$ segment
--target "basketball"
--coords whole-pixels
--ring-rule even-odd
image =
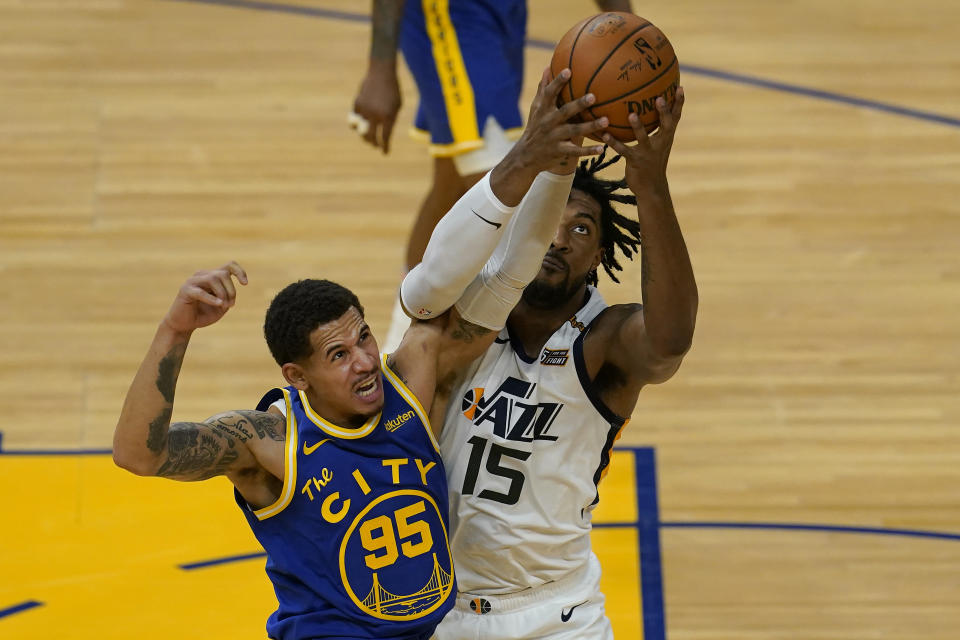
[[[673,47],[662,31],[649,21],[633,14],[621,12],[606,12],[585,19],[570,29],[555,47],[550,67],[551,75],[555,77],[564,67],[571,69],[571,78],[562,90],[558,102],[562,104],[592,92],[597,99],[592,106],[581,113],[582,118],[594,119],[606,116],[610,123],[607,131],[622,142],[636,139],[627,117],[630,112],[637,112],[648,134],[659,126],[659,116],[655,103],[656,97],[663,96],[671,107],[679,84],[679,66]]]

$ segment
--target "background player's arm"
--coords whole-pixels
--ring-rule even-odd
[[[615,329],[605,351],[607,361],[628,374],[634,388],[667,380],[674,374],[691,344],[698,305],[698,293],[690,259],[674,209],[666,175],[666,167],[683,104],[683,91],[679,89],[672,111],[663,99],[658,97],[657,106],[660,116],[660,129],[648,137],[636,114],[629,117],[639,143],[629,147],[605,134],[604,140],[627,160],[626,177],[628,185],[636,196],[642,238],[641,253],[641,293],[643,304]]]
[[[182,480],[200,480],[257,464],[246,442],[256,437],[265,438],[276,432],[278,418],[269,414],[254,412],[233,412],[221,414],[201,423],[170,423],[176,384],[188,343],[194,330],[218,321],[235,302],[236,292],[233,282],[234,277],[244,285],[247,281],[245,273],[235,262],[218,269],[196,273],[182,285],[170,309],[158,328],[152,343],[128,391],[114,435],[114,462],[138,475],[156,475]]]
[[[389,152],[390,137],[401,105],[401,95],[397,74],[397,56],[400,25],[406,0],[373,0],[371,20],[371,42],[368,68],[353,105],[353,112],[369,123],[369,128],[361,133],[365,141],[382,149],[384,154]]]

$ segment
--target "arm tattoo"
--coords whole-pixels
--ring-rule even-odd
[[[155,454],[159,454],[166,444],[168,427],[172,414],[172,408],[169,406],[164,408],[156,418],[150,422],[148,435],[147,446],[150,451]]]
[[[168,458],[156,473],[160,477],[187,477],[191,479],[204,480],[224,473],[239,456],[234,446],[225,446],[224,437],[216,430],[210,429],[210,425],[191,423],[176,423],[170,426],[168,441]]]
[[[399,27],[404,3],[396,0],[374,0],[372,29],[373,35],[371,45],[371,58],[383,60],[389,60],[396,59]]]
[[[238,440],[242,443],[246,442],[253,437],[243,416],[232,414],[221,416],[205,421],[219,436],[227,440],[229,446],[234,447],[234,439]]]
[[[166,402],[172,404],[174,399],[174,395],[176,382],[183,360],[186,348],[185,344],[175,345],[163,358],[160,362],[156,385]]]
[[[462,318],[457,318],[457,325],[452,329],[451,334],[452,339],[471,344],[474,340],[490,333],[490,329],[471,323]]]
[[[270,413],[264,412],[244,410],[240,410],[236,412],[252,425],[257,435],[261,440],[268,438],[272,440],[281,442],[285,441],[286,432],[286,427],[285,420],[279,416]]]
[[[148,449],[155,454],[160,453],[167,441],[167,430],[172,413],[172,407],[177,379],[182,363],[186,348],[185,343],[173,347],[161,360],[158,366],[158,374],[156,380],[156,387],[161,394],[168,406],[163,409],[158,416],[151,421],[149,425],[147,445]]]

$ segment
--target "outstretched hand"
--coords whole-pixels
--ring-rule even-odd
[[[677,126],[681,116],[684,99],[683,87],[677,89],[673,107],[669,109],[663,96],[656,99],[656,106],[659,113],[659,128],[652,134],[647,134],[636,113],[631,113],[628,118],[638,142],[634,145],[627,145],[607,133],[603,134],[603,140],[616,152],[626,159],[625,177],[629,188],[638,195],[651,191],[659,191],[667,188],[666,169]]]
[[[546,170],[567,175],[575,171],[578,159],[583,156],[599,154],[603,149],[601,145],[581,146],[584,137],[607,127],[609,123],[606,117],[576,123],[570,122],[595,102],[595,97],[591,92],[558,108],[557,99],[563,87],[569,81],[571,73],[569,69],[564,69],[551,79],[549,66],[544,71],[529,113],[528,120],[522,136],[515,146],[521,166],[534,167],[537,171]]]
[[[243,286],[248,282],[246,273],[238,263],[232,261],[214,270],[196,272],[182,285],[164,320],[165,324],[175,331],[186,333],[215,323],[236,303],[236,289],[233,282],[234,277]]]

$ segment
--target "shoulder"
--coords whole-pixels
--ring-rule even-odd
[[[435,362],[439,343],[439,339],[443,329],[441,317],[426,321],[414,320],[408,328],[396,350],[387,356],[386,361],[387,367],[405,382],[416,376],[427,360]]]
[[[631,378],[630,372],[636,368],[635,354],[633,349],[626,347],[635,341],[628,336],[642,335],[644,331],[642,305],[637,303],[611,305],[600,312],[589,325],[589,330],[583,339],[583,356],[592,379],[602,367],[611,367],[620,372],[622,377]]]
[[[591,337],[591,342],[604,343],[608,340],[612,340],[626,325],[637,322],[643,322],[642,303],[628,303],[608,306],[599,313],[590,324],[589,336]]]

